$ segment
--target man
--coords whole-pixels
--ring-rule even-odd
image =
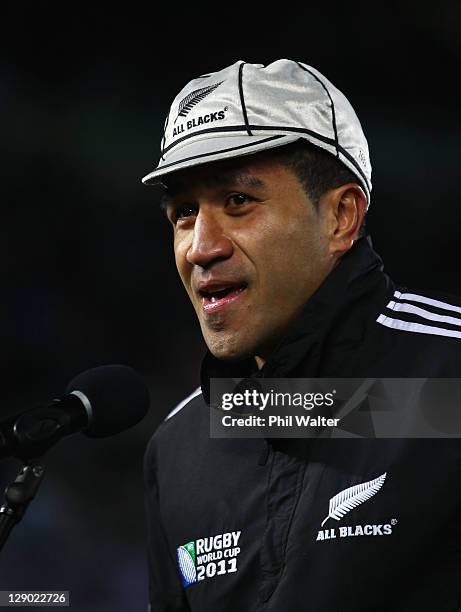
[[[365,213],[370,201],[371,171],[367,143],[356,115],[345,97],[319,72],[304,64],[282,59],[266,67],[239,62],[219,72],[200,77],[187,85],[174,100],[166,123],[159,166],[142,180],[146,183],[163,182],[166,212],[173,227],[176,266],[197,314],[208,350],[202,365],[201,388],[170,414],[151,440],[145,462],[149,535],[150,599],[152,612],[182,611],[349,612],[387,610],[456,610],[461,605],[460,450],[457,440],[363,439],[270,439],[218,439],[209,437],[210,379],[228,377],[252,379],[315,377],[460,377],[461,304],[452,299],[437,299],[398,287],[384,274],[381,260],[363,234]]]

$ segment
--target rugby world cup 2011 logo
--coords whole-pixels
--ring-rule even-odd
[[[232,531],[194,540],[179,546],[176,551],[179,572],[184,587],[209,579],[228,574],[236,573],[238,569],[237,562],[240,551],[239,542],[241,531]]]
[[[177,548],[177,559],[183,586],[186,587],[195,582],[197,578],[197,574],[195,562],[196,558],[195,551],[195,541],[190,542],[182,545]]]

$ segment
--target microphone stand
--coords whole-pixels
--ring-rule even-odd
[[[43,478],[45,470],[41,456],[64,435],[76,431],[80,422],[77,418],[73,423],[69,410],[77,411],[77,417],[81,417],[78,410],[81,400],[72,395],[67,412],[59,408],[59,400],[54,400],[48,405],[39,407],[33,411],[28,411],[12,417],[4,423],[12,427],[12,433],[5,439],[0,432],[0,459],[4,456],[14,456],[25,463],[16,478],[5,490],[5,501],[0,508],[0,551],[2,550],[14,525],[21,520],[29,504],[35,496]]]
[[[21,469],[14,482],[9,485],[5,490],[5,501],[0,508],[0,550],[2,550],[14,525],[21,520],[29,504],[35,496],[43,478],[45,470],[40,457],[35,459],[30,459]]]
[[[77,396],[68,396],[67,403],[67,411],[63,411],[59,406],[60,400],[54,400],[48,405],[39,407],[33,411],[28,411],[12,417],[6,422],[12,430],[6,439],[0,434],[0,459],[4,456],[14,456],[25,463],[16,478],[5,490],[5,501],[0,508],[0,551],[2,550],[14,525],[21,520],[29,504],[35,496],[43,478],[45,470],[42,457],[47,450],[59,440],[62,435],[72,433],[78,429],[84,419],[80,409],[81,401]],[[72,421],[72,412],[76,414],[76,418]]]

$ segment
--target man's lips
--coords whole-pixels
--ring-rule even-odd
[[[198,288],[198,292],[201,297],[202,303],[202,309],[205,314],[210,314],[224,309],[231,303],[240,298],[243,292],[248,288],[245,282],[223,281],[212,281],[214,282],[201,283]]]

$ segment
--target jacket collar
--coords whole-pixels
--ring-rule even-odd
[[[319,288],[309,299],[301,313],[262,369],[258,371],[253,358],[231,363],[220,361],[208,351],[202,363],[201,375],[202,389],[208,403],[210,378],[226,377],[241,378],[252,376],[261,377],[282,377],[297,374],[297,369],[303,363],[302,376],[317,376],[324,346],[331,331],[352,306],[355,301],[366,293],[374,292],[378,286],[383,284],[383,261],[373,249],[370,236],[358,240],[340,261],[336,268],[330,273]]]

